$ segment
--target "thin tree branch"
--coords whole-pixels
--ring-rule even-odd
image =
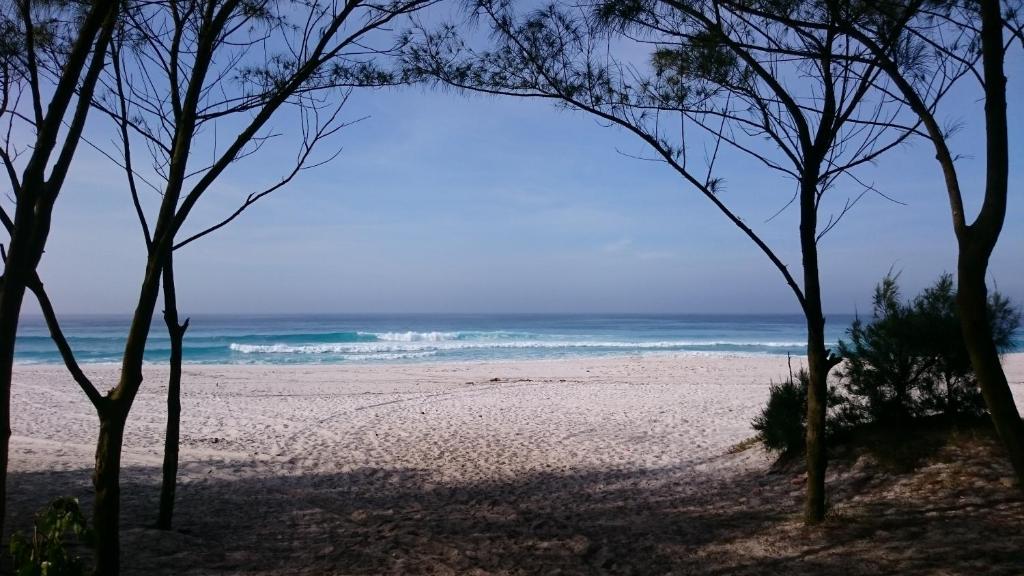
[[[29,288],[36,296],[52,339],[57,347],[68,371],[96,409],[102,408],[106,400],[79,366],[72,349],[62,330],[51,302],[38,275],[34,273],[32,278],[28,284]]]

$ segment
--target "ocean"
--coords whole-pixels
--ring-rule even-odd
[[[764,315],[512,314],[331,314],[327,315],[203,315],[193,316],[184,343],[184,362],[196,364],[316,364],[512,360],[670,353],[804,355],[806,334],[802,315],[795,314]],[[68,316],[61,323],[80,363],[119,362],[129,321],[128,316]],[[62,362],[40,316],[22,319],[16,350],[17,363],[58,363]],[[145,356],[148,362],[165,362],[169,354],[169,343],[162,320],[156,317]],[[853,320],[853,315],[829,315],[826,338],[834,346]]]

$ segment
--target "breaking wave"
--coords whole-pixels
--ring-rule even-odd
[[[253,344],[231,343],[229,349],[242,354],[356,354],[363,358],[370,354],[403,354],[423,352],[435,353],[445,351],[499,349],[536,349],[540,350],[585,348],[621,350],[698,350],[703,351],[719,349],[800,348],[806,344],[799,342],[680,341],[637,342],[597,341],[461,341],[439,338],[424,338],[419,340],[398,338],[386,339],[379,343],[365,342],[348,342],[305,344]]]
[[[444,341],[457,340],[460,336],[460,332],[418,332],[409,331],[405,332],[386,332],[382,333],[366,332],[357,332],[361,336],[370,336],[380,341],[411,342],[417,342],[421,341],[430,342],[439,342]]]
[[[535,315],[379,315],[259,317],[213,316],[196,321],[184,341],[184,359],[186,363],[213,364],[322,364],[358,362],[469,361],[516,360],[671,353],[700,354],[802,354],[806,351],[804,318],[799,315],[775,316],[753,316]],[[80,362],[118,362],[124,351],[124,318],[87,318],[69,322],[68,336]],[[44,322],[26,320],[25,329],[18,335],[18,363],[62,363],[60,353],[53,344]],[[146,361],[165,364],[171,347],[164,331],[154,328],[146,347]],[[828,340],[835,343],[853,317],[832,319]]]

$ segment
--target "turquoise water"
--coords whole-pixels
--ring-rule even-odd
[[[670,352],[804,355],[806,333],[801,315],[377,315],[227,316],[194,316],[185,339],[184,360],[189,363],[222,364],[287,364],[507,360],[628,355]],[[118,362],[121,355],[129,319],[121,316],[75,316],[64,319],[63,326],[80,362]],[[40,318],[29,317],[22,320],[16,351],[18,363],[60,363],[60,358]],[[170,350],[162,322],[155,322],[145,358],[153,362],[166,361]],[[854,317],[847,315],[829,316],[827,338],[832,345],[842,336]]]

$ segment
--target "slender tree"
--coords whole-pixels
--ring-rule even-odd
[[[162,470],[160,497],[158,511],[157,527],[163,530],[168,530],[172,528],[179,459],[181,402],[181,387],[184,337],[189,325],[188,317],[182,324],[179,320],[173,262],[173,254],[167,256],[162,278],[162,287],[164,299],[164,310],[163,314],[170,345],[169,369],[167,399],[167,420]]]
[[[180,398],[184,337],[189,325],[189,318],[180,324],[178,313],[176,289],[174,278],[173,254],[168,254],[162,277],[162,290],[164,305],[163,316],[170,346],[167,400],[167,419],[160,496],[156,526],[164,531],[171,528],[174,508],[180,440],[180,421],[181,407]],[[121,143],[120,156],[116,159],[108,154],[125,172],[127,183],[147,248],[151,248],[152,243],[139,191],[139,179],[136,175],[132,151],[132,128],[129,113],[131,106],[126,90],[122,70],[123,66],[121,58],[126,40],[139,36],[152,37],[147,31],[128,27],[133,23],[129,21],[119,29],[114,41],[113,51],[112,74],[108,75],[108,107],[102,104],[95,104],[111,116],[116,122]],[[166,163],[166,158],[157,155],[152,158],[156,167]],[[142,124],[141,116],[135,115],[135,121]],[[148,180],[142,180],[147,184],[152,185]]]
[[[962,332],[971,363],[993,422],[1016,473],[1019,485],[1024,488],[1024,428],[1002,367],[987,306],[989,298],[986,282],[989,262],[1005,221],[1008,196],[1009,151],[1005,59],[1009,49],[1024,47],[1020,0],[887,0],[883,2],[846,2],[831,23],[807,13],[771,11],[756,3],[733,1],[745,14],[760,16],[808,31],[839,27],[840,33],[872,54],[889,82],[883,89],[901,100],[919,118],[923,134],[931,141],[944,180],[957,246],[957,301]],[[954,131],[946,129],[940,121],[942,94],[961,76],[976,80],[984,103],[983,124],[985,128],[985,179],[980,210],[972,221],[968,218],[957,161],[951,141]]]
[[[336,94],[357,86],[374,86],[391,83],[394,78],[376,64],[396,47],[389,25],[437,0],[415,0],[376,2],[272,2],[261,0],[170,0],[143,5],[126,13],[116,47],[116,65],[112,67],[107,96],[92,102],[122,127],[122,150],[109,156],[124,168],[147,246],[145,271],[125,345],[118,384],[106,394],[100,394],[79,367],[40,285],[39,296],[49,326],[68,367],[94,404],[100,425],[93,478],[97,573],[109,575],[119,574],[120,461],[125,422],[142,383],[142,362],[150,327],[163,284],[167,324],[179,332],[172,273],[168,274],[173,252],[227,225],[255,202],[290,182],[300,170],[325,162],[312,158],[314,149],[346,125],[339,117],[347,98]],[[298,152],[294,166],[277,182],[248,196],[236,211],[214,224],[179,236],[196,206],[232,164],[259,153],[265,144],[280,134],[271,130],[271,119],[289,115],[297,130]],[[133,142],[142,142],[153,159],[152,172],[145,173],[132,164]],[[147,216],[140,186],[148,186],[160,194],[155,217]],[[176,450],[175,421],[167,441]]]
[[[489,21],[497,44],[485,50],[472,49],[454,26],[423,32],[406,57],[410,73],[463,89],[499,94],[548,98],[588,113],[637,135],[649,148],[739,228],[775,266],[799,302],[807,321],[809,378],[806,450],[808,479],[805,518],[810,523],[821,520],[825,512],[825,404],[827,376],[839,360],[826,347],[818,243],[865,193],[878,190],[858,178],[855,171],[915,133],[916,125],[899,125],[900,103],[872,87],[884,80],[871,53],[844,41],[836,27],[808,31],[768,19],[746,15],[724,2],[655,0],[553,5],[525,17],[516,14],[512,2],[486,0],[475,3],[475,13]],[[799,281],[776,251],[735,210],[713,168],[723,145],[748,155],[792,182],[795,189],[791,202],[798,208],[802,274]],[[825,193],[847,183],[858,190],[834,207],[830,215]],[[702,163],[691,151],[694,130],[698,141],[706,144],[707,160]],[[650,55],[646,63],[615,55],[639,51]]]
[[[962,188],[947,132],[942,129],[936,117],[937,108],[926,101],[930,86],[919,77],[919,70],[900,53],[887,48],[892,32],[852,22],[847,30],[882,59],[887,73],[907,103],[920,117],[935,148],[937,160],[943,173],[957,245],[957,301],[962,331],[972,366],[993,422],[1016,473],[1019,487],[1024,488],[1024,427],[1001,363],[988,310],[989,295],[986,283],[989,262],[1005,221],[1008,197],[1009,151],[1005,59],[1015,37],[1024,43],[1017,17],[1021,8],[1020,1],[971,0],[939,2],[910,2],[901,9],[917,16],[916,26],[907,27],[905,37],[910,45],[926,46],[935,52],[939,66],[966,65],[979,83],[984,100],[985,154],[985,180],[981,207],[973,221],[969,221],[964,204]],[[949,43],[950,35],[966,43]]]
[[[0,538],[6,510],[6,478],[11,430],[10,399],[15,346],[20,313],[26,290],[33,281],[49,235],[52,213],[80,141],[90,108],[89,104],[101,73],[120,4],[115,0],[96,0],[81,3],[37,2],[30,0],[6,0],[0,11],[0,120],[4,133],[0,156],[9,185],[7,198],[14,204],[12,217],[5,206],[0,203],[0,219],[8,237],[6,248],[0,244],[4,265],[0,286],[0,420]]]

